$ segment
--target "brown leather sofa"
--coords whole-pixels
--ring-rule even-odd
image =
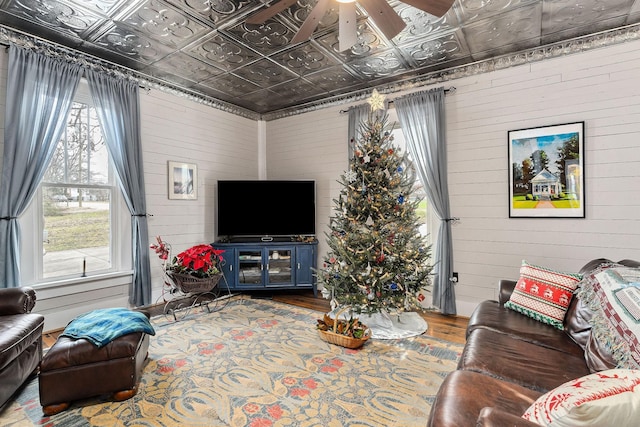
[[[593,370],[602,370],[615,367],[613,360],[607,358],[606,351],[601,351],[590,342],[590,310],[574,296],[564,319],[564,330],[558,329],[504,307],[515,287],[516,281],[502,279],[499,283],[499,301],[482,301],[470,318],[466,333],[467,340],[459,361],[457,370],[449,374],[440,387],[433,403],[428,423],[430,427],[501,426],[517,427],[522,426],[533,427],[538,425],[520,418],[538,397],[570,380],[587,375]],[[598,259],[588,262],[579,272],[586,275],[602,264],[612,262],[605,259]],[[640,267],[640,261],[624,260],[617,263],[631,267]]]
[[[20,288],[6,288],[0,289],[0,407],[4,406],[11,397],[21,386],[29,376],[37,372],[40,363],[42,359],[42,335],[44,324],[44,316],[37,314],[31,313],[36,301],[36,295],[34,289],[27,287]]]

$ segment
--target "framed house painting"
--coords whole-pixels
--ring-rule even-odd
[[[169,199],[196,200],[197,198],[197,185],[198,181],[197,172],[197,167],[195,164],[170,161],[168,163],[168,191]]]
[[[571,123],[508,131],[509,186],[509,218],[585,218],[584,161],[584,122]]]

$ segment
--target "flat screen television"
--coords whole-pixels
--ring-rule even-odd
[[[311,180],[219,180],[217,188],[217,235],[221,238],[233,239],[244,238],[257,238],[266,239],[295,236],[310,236],[315,235],[316,210],[315,205],[315,181]]]

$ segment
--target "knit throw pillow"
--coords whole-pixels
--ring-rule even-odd
[[[562,272],[530,264],[523,260],[520,270],[520,277],[512,294],[509,301],[505,302],[505,307],[521,313],[539,321],[563,330],[563,320],[577,286],[582,278],[582,274]]]
[[[640,411],[640,370],[613,369],[588,375],[568,382],[546,393],[536,400],[521,417],[543,426],[566,427],[599,426],[634,427],[639,426],[638,415]]]

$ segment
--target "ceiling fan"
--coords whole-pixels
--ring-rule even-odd
[[[357,0],[387,39],[392,39],[404,29],[406,24],[403,20],[387,2],[387,0]],[[343,51],[353,46],[357,42],[356,25],[356,0],[336,0],[339,4],[339,50]],[[294,44],[309,39],[329,8],[330,0],[319,0],[291,41]],[[437,17],[443,16],[451,7],[455,0],[401,0],[402,2],[426,12]],[[252,24],[262,24],[282,11],[295,4],[298,0],[280,0],[248,18],[245,23]]]

